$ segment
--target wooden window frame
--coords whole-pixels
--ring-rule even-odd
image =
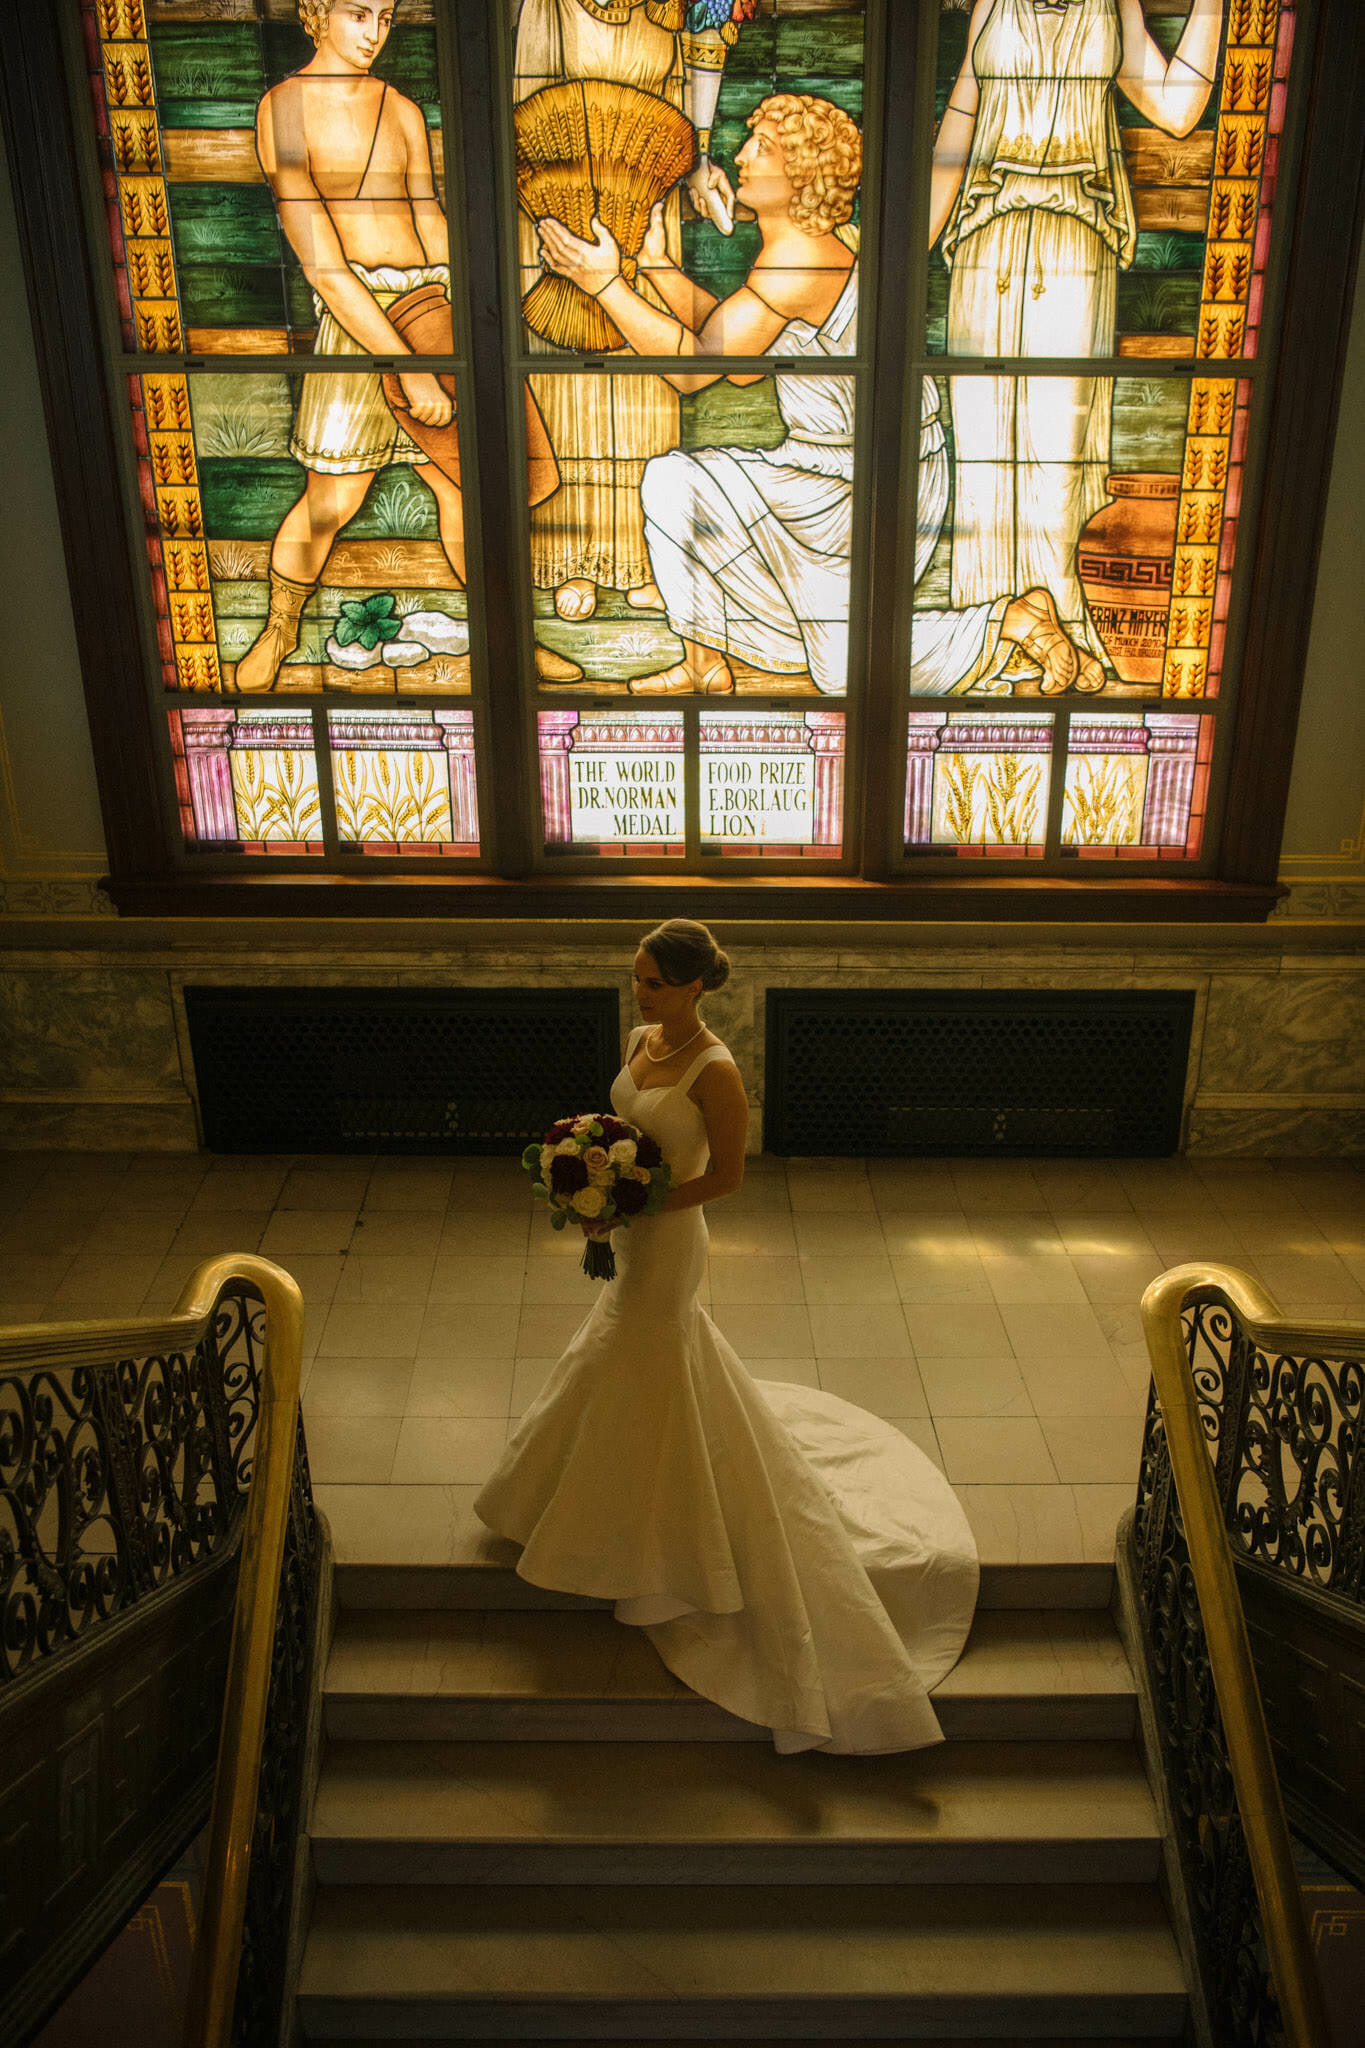
[[[197,916],[655,917],[661,908],[717,919],[1263,920],[1283,892],[1276,882],[1365,198],[1365,11],[1358,0],[1299,0],[1295,83],[1297,176],[1280,184],[1278,234],[1288,233],[1280,313],[1256,372],[1267,396],[1233,739],[1223,778],[1221,827],[1200,874],[1151,876],[905,873],[890,823],[899,805],[904,750],[860,746],[858,873],[678,874],[544,873],[533,849],[534,734],[521,684],[526,652],[512,550],[496,538],[518,534],[524,515],[511,499],[508,357],[501,325],[506,255],[499,234],[467,238],[470,391],[482,543],[470,561],[483,586],[488,704],[503,706],[482,780],[486,866],[449,873],[246,871],[186,871],[166,794],[164,715],[147,686],[141,537],[131,521],[101,310],[103,286],[87,188],[89,142],[74,118],[69,64],[78,0],[14,0],[0,94],[65,549],[81,668],[110,862],[105,888],[123,914]],[[877,260],[881,283],[869,381],[880,391],[903,390],[910,345],[904,308],[915,160],[895,146],[927,99],[924,67],[937,0],[901,0],[869,9],[883,84]],[[461,44],[461,166],[466,218],[499,219],[500,126],[493,93],[503,0],[453,0]],[[870,431],[869,616],[895,617],[904,444],[901,409],[883,403]],[[887,632],[869,650],[861,714],[864,733],[888,730],[899,697]]]

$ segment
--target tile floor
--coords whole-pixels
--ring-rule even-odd
[[[960,1491],[987,1562],[1107,1560],[1117,1517],[1132,1497],[1148,1371],[1136,1307],[1145,1284],[1165,1267],[1196,1258],[1224,1261],[1260,1278],[1286,1312],[1365,1320],[1365,1168],[1258,1161],[861,1161],[755,1159],[742,1192],[713,1209],[707,1300],[718,1323],[758,1376],[817,1384],[891,1420],[935,1459]],[[225,1250],[259,1250],[294,1273],[308,1302],[304,1400],[314,1476],[323,1499],[368,1555],[427,1554],[484,1478],[594,1294],[578,1267],[581,1238],[550,1231],[514,1161],[185,1155],[0,1154],[0,1319],[8,1323],[168,1309],[199,1258]]]

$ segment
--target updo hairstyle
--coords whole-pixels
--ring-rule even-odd
[[[722,987],[730,975],[730,958],[717,944],[710,930],[703,923],[676,917],[663,923],[639,941],[639,948],[654,960],[665,980],[671,985],[684,985],[700,979],[704,992],[712,992]]]

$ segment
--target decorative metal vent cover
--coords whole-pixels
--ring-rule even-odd
[[[1165,1155],[1177,1150],[1194,998],[1187,991],[818,991],[797,989],[768,992],[765,1148],[780,1155]]]
[[[431,989],[186,987],[185,998],[206,1145],[219,1152],[379,1152],[516,1154],[561,1114],[604,1106],[620,1060],[619,1003],[615,989]]]

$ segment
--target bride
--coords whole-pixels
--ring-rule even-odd
[[[674,1179],[660,1214],[636,1220],[616,1238],[618,1278],[605,1286],[474,1504],[486,1525],[523,1546],[517,1572],[536,1585],[614,1601],[617,1620],[645,1628],[665,1664],[691,1688],[739,1717],[771,1729],[777,1749],[872,1753],[912,1749],[943,1739],[927,1692],[955,1663],[969,1630],[979,1578],[975,1546],[960,1505],[931,1461],[893,1427],[836,1398],[804,1387],[755,1382],[697,1300],[708,1245],[702,1205],[736,1191],[743,1181],[747,1102],[736,1062],[697,1012],[701,996],[724,985],[730,964],[705,925],[673,918],[641,940],[633,980],[642,1017],[611,1092],[613,1110],[657,1139]]]

